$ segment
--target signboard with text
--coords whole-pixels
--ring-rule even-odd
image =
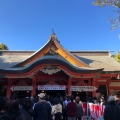
[[[13,91],[32,91],[33,90],[33,86],[12,86],[11,89]]]
[[[94,91],[98,89],[94,86],[70,86],[70,91]]]
[[[66,86],[64,85],[38,85],[38,90],[66,90]]]

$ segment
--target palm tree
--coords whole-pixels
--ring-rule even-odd
[[[0,43],[0,50],[8,50],[8,49],[7,45],[6,45],[2,43]]]

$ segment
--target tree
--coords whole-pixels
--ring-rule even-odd
[[[113,30],[119,27],[120,27],[120,0],[94,0],[96,1],[92,2],[95,6],[98,6],[103,7],[108,5],[111,6],[118,8],[117,9],[117,10],[113,12],[116,12],[117,13],[116,18],[111,18],[110,16],[109,21],[111,24],[111,30]],[[119,35],[120,35],[120,34],[119,33]]]
[[[0,43],[0,50],[8,50],[8,49],[7,45],[6,45],[2,43]]]
[[[119,63],[120,61],[120,52],[119,50],[118,54],[114,55],[114,57]]]
[[[93,3],[94,5],[104,7],[102,6],[108,5],[113,6],[119,8],[120,8],[120,0],[95,0]]]

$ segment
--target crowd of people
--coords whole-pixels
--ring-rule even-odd
[[[78,96],[75,97],[71,95],[72,96],[66,96],[65,99],[58,94],[53,98],[52,99],[47,95],[43,93],[41,93],[36,96],[38,97],[30,97],[32,98],[27,97],[22,99],[18,99],[18,97],[14,96],[12,96],[10,100],[6,100],[4,97],[0,97],[0,120],[82,120],[83,114],[83,109],[82,105],[80,101],[80,97]]]
[[[84,117],[82,116],[86,115],[84,110],[82,102],[80,101],[80,97],[78,96],[75,97],[71,95],[72,96],[67,96],[64,98],[58,94],[54,98],[47,95],[43,93],[41,93],[36,96],[37,97],[28,97],[20,99],[15,95],[11,96],[10,100],[5,99],[4,97],[0,97],[0,120],[84,120]],[[110,95],[107,100],[102,96],[98,99],[94,98],[92,99],[88,99],[89,102],[93,102],[93,104],[97,104],[104,105],[105,107],[103,115],[103,119],[106,120],[120,120],[120,92],[118,92],[113,95]],[[93,118],[90,119],[94,120]]]

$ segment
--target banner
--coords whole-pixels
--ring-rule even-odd
[[[89,112],[88,116],[89,115],[88,117],[90,117],[94,119],[95,120],[100,120],[101,117],[102,119],[104,112],[105,106],[103,105],[96,104],[90,103],[89,102],[87,106],[85,102],[83,102],[84,114],[85,116],[87,112],[88,114]],[[88,108],[87,109],[87,107],[88,107]]]
[[[32,91],[33,90],[33,86],[12,86],[10,89],[13,91],[29,91],[27,90]]]
[[[66,90],[66,86],[64,85],[38,85],[38,90]]]
[[[70,91],[94,91],[98,89],[94,86],[70,86]]]

